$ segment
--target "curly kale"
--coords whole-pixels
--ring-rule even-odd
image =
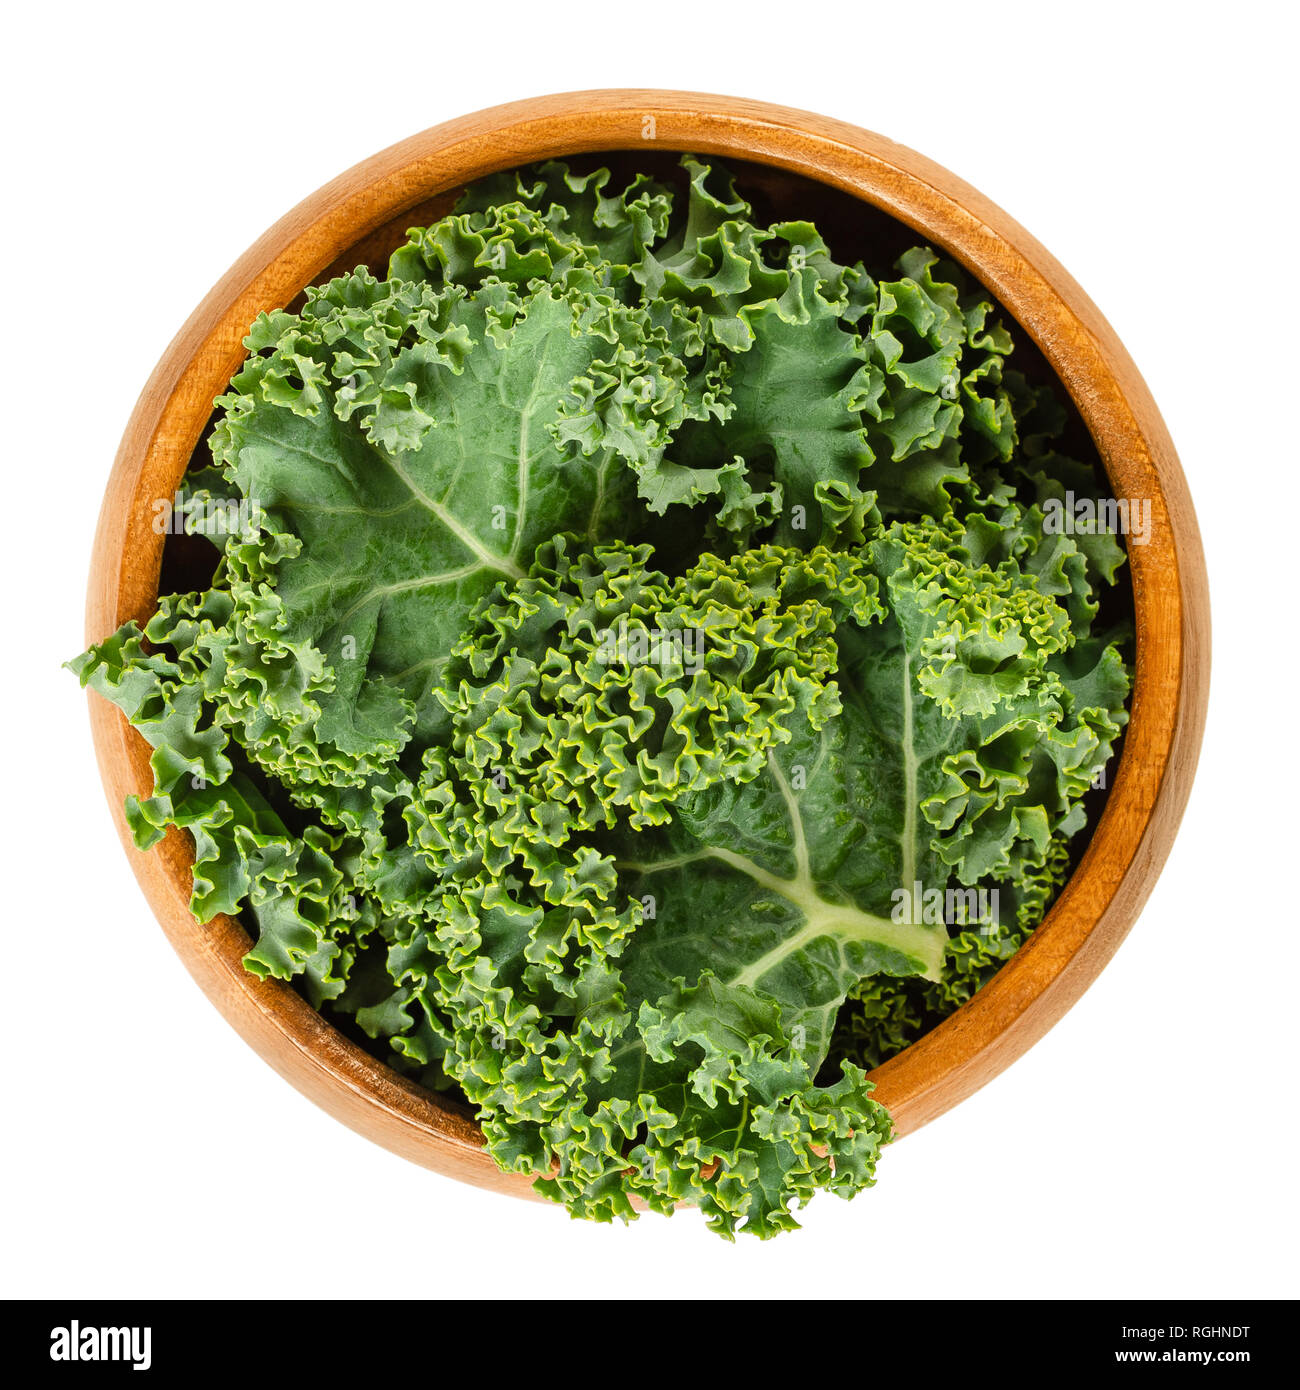
[[[493,1158],[581,1216],[604,1220],[694,1203],[719,1233],[776,1234],[820,1187],[848,1197],[869,1184],[892,1127],[866,1073],[972,997],[1040,922],[1067,876],[1085,805],[1124,728],[1128,680],[1120,632],[1097,621],[1124,554],[1112,535],[1063,533],[1048,522],[1053,498],[1100,489],[1099,471],[1055,452],[1063,418],[1048,394],[1006,367],[1013,341],[985,294],[923,247],[904,254],[892,280],[837,261],[808,221],[759,226],[725,170],[687,156],[680,183],[544,164],[476,184],[451,216],[410,234],[381,281],[363,268],[308,291],[301,311],[262,314],[180,503],[187,515],[240,518],[205,528],[221,554],[208,590],[164,597],[143,629],[130,623],[72,663],[82,681],[116,703],[153,748],[154,792],[126,809],[142,850],[175,825],[194,838],[194,915],[241,914],[254,940],[246,968],[289,982],[400,1069],[473,1105]]]

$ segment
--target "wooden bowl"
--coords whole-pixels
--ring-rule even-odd
[[[155,608],[165,538],[152,530],[154,499],[172,497],[221,392],[245,355],[240,341],[257,312],[291,304],[308,284],[365,260],[380,264],[405,231],[448,211],[460,186],[485,174],[544,158],[614,150],[645,158],[685,150],[751,161],[758,181],[802,175],[879,227],[891,216],[965,266],[1019,323],[1070,395],[1102,458],[1115,495],[1152,500],[1150,543],[1128,548],[1136,623],[1136,679],[1122,757],[1089,847],[1045,921],[1008,964],[971,1001],[873,1075],[900,1132],[914,1130],[972,1093],[1029,1048],[1077,1000],[1112,955],[1136,918],[1169,851],[1193,779],[1208,698],[1209,602],[1201,543],[1187,487],[1165,426],[1136,367],[1101,314],[1059,264],[1013,220],[949,172],[885,138],[821,116],[744,100],[671,91],[625,90],[563,94],[499,106],[422,132],[350,169],[283,217],[240,258],[189,318],[151,376],[128,425],[107,488],[92,559],[86,640],[99,641],[127,619],[145,620]],[[189,837],[174,830],[148,854],[132,848],[123,817],[123,799],[150,790],[149,748],[114,706],[92,694],[91,717],[102,778],[122,841],[151,907],[192,975],[240,1034],[296,1088],[359,1132],[422,1165],[485,1187],[528,1196],[530,1180],[497,1170],[469,1113],[397,1075],[344,1037],[286,984],[254,978],[240,963],[251,942],[239,922],[225,916],[200,927],[188,910],[193,858]]]

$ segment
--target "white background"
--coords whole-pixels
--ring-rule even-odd
[[[1284,6],[964,4],[518,6],[488,5],[35,6],[7,22],[3,398],[8,510],[3,559],[13,613],[4,650],[4,994],[3,1293],[13,1296],[648,1296],[913,1297],[1294,1296],[1296,1219],[1295,595],[1297,420],[1293,22]],[[415,1168],[349,1132],[280,1081],[203,998],[155,926],[112,830],[94,764],[83,695],[59,663],[81,649],[84,579],[97,509],[120,433],[154,362],[189,312],[235,257],[281,214],[343,169],[408,134],[468,111],[529,95],[600,86],[652,86],[724,92],[817,110],[887,134],[951,168],[1009,211],[1058,256],[1110,318],[1152,387],[1178,446],[1204,529],[1216,623],[1212,706],[1200,772],[1180,837],[1148,908],[1101,980],[1042,1043],[974,1098],[885,1153],[878,1187],[849,1204],[823,1195],[794,1236],[724,1245],[691,1212],[610,1229],[571,1221],[561,1210],[484,1193]]]

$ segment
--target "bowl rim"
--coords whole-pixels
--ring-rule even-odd
[[[86,642],[98,642],[129,618],[144,621],[155,609],[164,537],[152,531],[154,498],[171,498],[219,395],[243,359],[242,337],[258,311],[285,306],[350,248],[418,204],[490,173],[555,156],[652,148],[731,157],[786,170],[850,193],[894,216],[971,271],[1034,340],[1084,418],[1117,496],[1151,499],[1151,541],[1128,547],[1136,629],[1136,672],[1123,753],[1089,846],[1041,926],[970,1002],[871,1075],[901,1134],[916,1129],[973,1093],[1033,1045],[1082,995],[1130,930],[1168,854],[1190,791],[1206,715],[1209,673],[1209,597],[1201,540],[1187,485],[1166,427],[1134,363],[1101,313],[1057,261],[1015,221],[965,182],[926,158],[879,135],[825,116],[736,97],[666,90],[610,89],[549,95],[492,107],[427,129],[358,163],[290,210],[241,256],[194,311],[161,357],[129,420],[108,481],[93,549],[86,607]],[[298,1090],[359,1132],[425,1167],[495,1190],[533,1196],[530,1179],[496,1169],[476,1124],[461,1108],[399,1076],[344,1037],[286,983],[254,978],[240,964],[250,938],[231,917],[197,925],[187,909],[193,857],[190,839],[174,829],[148,854],[135,851],[123,817],[124,798],[150,789],[149,747],[114,706],[90,693],[90,714],[101,776],[116,826],[149,904],[189,972],[236,1030]]]

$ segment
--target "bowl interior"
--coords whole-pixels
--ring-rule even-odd
[[[760,226],[790,218],[814,222],[838,261],[850,264],[861,259],[874,274],[884,275],[906,249],[926,242],[925,236],[893,216],[842,191],[794,173],[730,158],[726,165],[735,174],[737,188],[753,206]],[[383,279],[390,255],[407,240],[408,229],[433,223],[452,210],[461,190],[457,189],[423,200],[359,239],[340,254],[312,283],[321,284],[362,266]],[[991,295],[998,315],[1015,326],[1012,364],[1036,384],[1052,384],[1068,418],[1060,449],[1072,457],[1100,463],[1097,448],[1073,401],[1039,349],[1011,313]],[[158,593],[206,588],[216,567],[213,549],[200,536],[168,535],[164,548]],[[582,155],[568,161],[579,172],[609,166],[617,176],[649,171],[684,192],[686,183],[677,154],[663,151],[613,151]],[[1071,842],[1072,869],[1084,856],[1108,793],[1099,787],[1084,799],[1089,823]],[[1132,603],[1125,570],[1119,584],[1102,595],[1101,621],[1132,620]],[[327,1013],[328,1022],[366,1052],[370,1042],[350,1018]],[[214,411],[189,461],[192,468],[208,466],[207,436],[218,414]],[[438,1097],[438,1101],[467,1115],[473,1113],[452,1094]],[[264,307],[297,310],[306,296],[301,291],[285,304]],[[1116,767],[1123,751],[1123,734],[1116,743]]]

